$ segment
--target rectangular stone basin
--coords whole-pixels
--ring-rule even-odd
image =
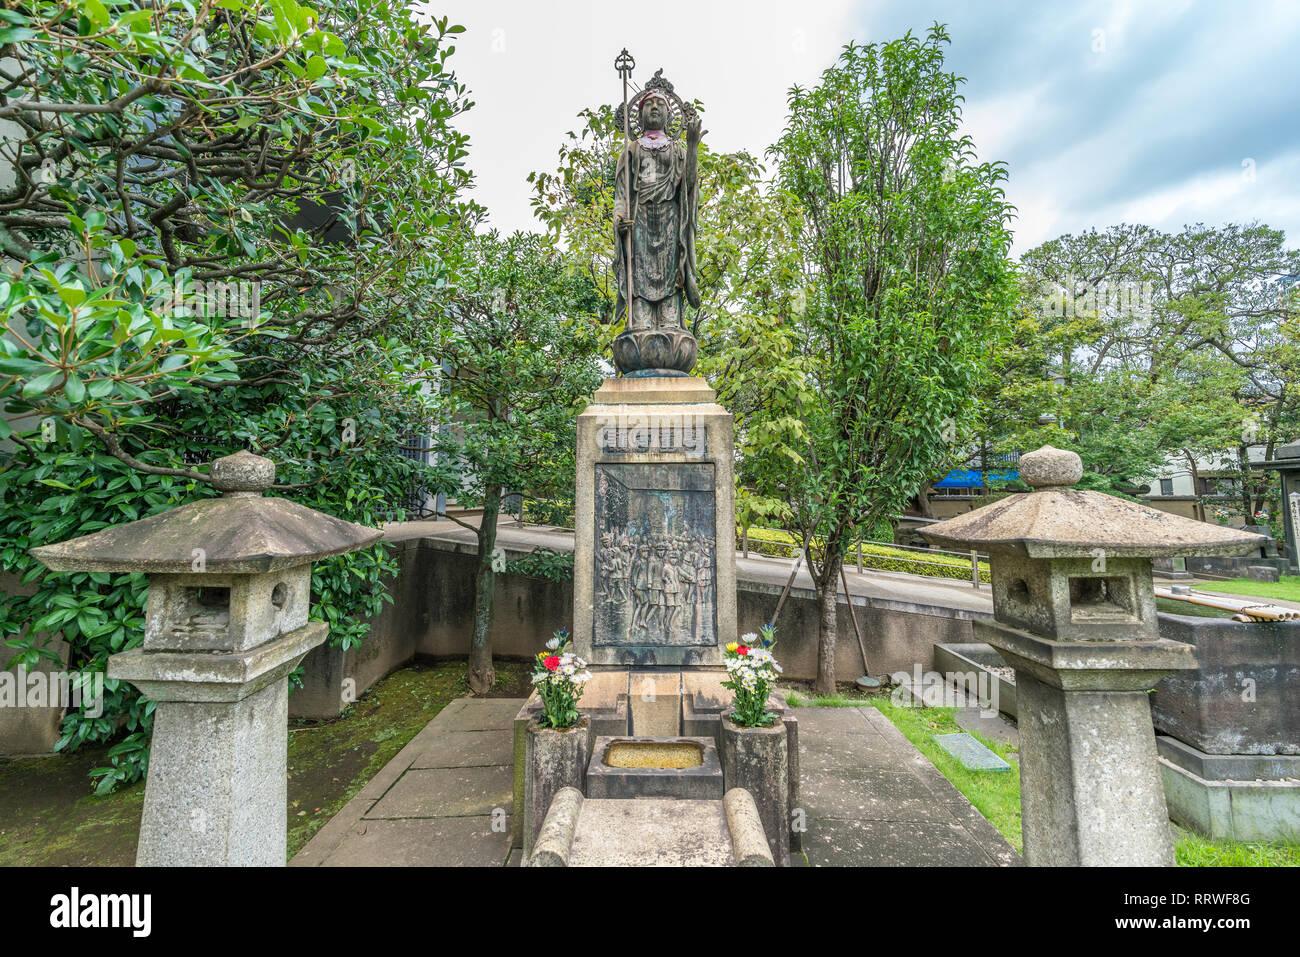
[[[715,742],[708,737],[682,737],[664,738],[599,736],[596,740],[586,779],[586,797],[592,798],[626,799],[647,797],[710,800],[721,799],[723,792],[723,774]]]
[[[602,756],[603,763],[614,768],[684,769],[703,766],[703,746],[695,741],[617,740],[612,741]]]

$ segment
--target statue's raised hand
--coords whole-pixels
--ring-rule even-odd
[[[690,145],[695,145],[699,143],[702,136],[702,118],[697,115],[686,122],[685,126],[687,143]]]

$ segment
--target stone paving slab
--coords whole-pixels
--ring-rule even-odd
[[[1001,714],[987,715],[977,708],[966,708],[955,711],[955,720],[960,727],[969,732],[977,732],[989,739],[1018,746],[1019,742],[1018,726]]]
[[[954,757],[966,768],[972,770],[999,771],[1009,771],[1011,766],[994,752],[978,741],[968,732],[933,735],[934,740],[941,748]]]
[[[504,865],[510,850],[510,833],[493,830],[493,819],[489,814],[483,816],[365,821],[323,860],[322,866],[467,866]]]
[[[457,699],[465,702],[464,706],[450,714],[440,713],[439,718],[447,717],[439,726],[441,731],[474,731],[511,729],[515,718],[523,704],[523,699]]]
[[[365,815],[366,819],[388,818],[455,817],[488,814],[499,808],[511,808],[513,798],[513,774],[510,766],[408,769],[386,794]]]
[[[511,765],[513,758],[513,731],[505,729],[499,730],[465,731],[445,731],[423,748],[410,767],[415,769],[438,768],[478,767],[497,765]]]
[[[503,866],[509,857],[513,775],[512,722],[524,699],[484,699],[460,698],[447,704],[289,863],[293,866]]]
[[[1014,848],[880,711],[871,707],[833,709],[810,707],[798,709],[801,731],[801,761],[805,753],[803,741],[809,742],[801,783],[807,830],[802,837],[808,864],[815,866],[1014,866],[1022,863]]]
[[[810,816],[842,820],[879,820],[946,823],[954,819],[943,803],[936,801],[933,793],[916,775],[907,770],[886,770],[862,768],[824,771],[804,771],[801,776],[802,802]]]
[[[863,721],[860,730],[849,729],[841,734],[801,735],[799,745],[800,764],[802,771],[873,768],[896,770],[908,757],[907,752],[872,728]],[[800,721],[805,711],[800,711]]]
[[[816,819],[809,821],[809,829],[803,836],[803,847],[809,862],[812,866],[925,867],[988,866],[996,863],[957,821],[945,824],[880,820],[850,820]]]

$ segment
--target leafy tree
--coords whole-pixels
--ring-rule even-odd
[[[1195,479],[1199,464],[1208,461],[1237,470],[1246,515],[1260,508],[1267,479],[1249,470],[1245,454],[1251,445],[1264,445],[1267,453],[1295,432],[1297,420],[1294,277],[1300,274],[1300,253],[1285,249],[1283,233],[1258,225],[1211,228],[1198,224],[1171,235],[1145,226],[1126,224],[1057,238],[1024,255],[1025,301],[1038,333],[1027,348],[1037,359],[1012,371],[1000,396],[1001,407],[1019,417],[1020,427],[1006,429],[1002,439],[1030,448],[1051,432],[1078,449],[1097,487],[1122,492],[1153,476],[1170,457],[1185,460]],[[1035,423],[1034,410],[1055,412],[1059,422],[1041,430]],[[1020,403],[1019,396],[1031,397],[1036,407]]]
[[[571,490],[574,476],[576,417],[600,383],[599,341],[595,319],[600,300],[588,277],[568,269],[560,252],[538,235],[516,233],[504,239],[494,232],[464,238],[464,264],[447,317],[436,329],[433,350],[446,366],[441,388],[456,426],[443,436],[442,454],[459,461],[461,469],[460,501],[483,506],[481,519],[474,529],[478,543],[474,618],[467,677],[472,692],[487,693],[495,682],[491,645],[497,525],[503,494],[514,489],[541,496]]]
[[[413,486],[445,483],[446,478],[393,454],[398,439],[434,415],[420,382],[428,360],[389,331],[436,319],[451,269],[436,235],[454,219],[474,216],[456,200],[467,179],[464,138],[450,123],[468,105],[446,64],[457,28],[443,19],[421,27],[396,0],[224,0],[220,3],[73,0],[30,3],[0,12],[0,155],[14,172],[0,187],[0,297],[6,329],[0,340],[0,434],[11,450],[0,471],[0,563],[36,593],[0,595],[0,633],[18,663],[31,666],[42,653],[37,632],[63,633],[73,670],[101,671],[109,655],[140,643],[140,576],[44,575],[26,549],[151,514],[212,491],[202,463],[245,447],[279,463],[279,493],[367,525],[398,517]],[[354,646],[384,599],[383,576],[394,568],[383,546],[319,564],[313,581],[317,611],[331,623],[335,643]],[[102,789],[140,777],[145,769],[151,706],[127,685],[109,681],[105,716],[68,715],[61,747],[110,740],[125,717],[127,736],[110,751],[111,766],[96,771]]]
[[[923,40],[910,35],[885,44],[847,45],[815,89],[791,89],[787,127],[770,152],[777,160],[778,183],[803,213],[801,243],[808,293],[799,336],[815,399],[802,404],[802,420],[808,436],[801,467],[768,473],[764,486],[788,499],[794,528],[801,534],[820,607],[817,689],[833,693],[838,581],[845,551],[861,529],[879,528],[936,470],[973,420],[977,387],[987,366],[990,340],[1012,313],[1015,289],[1001,164],[977,163],[970,139],[958,135],[961,79],[942,68],[946,32],[936,24]]]

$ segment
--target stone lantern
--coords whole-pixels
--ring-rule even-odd
[[[1197,666],[1193,645],[1160,639],[1152,577],[1153,557],[1245,554],[1260,547],[1264,537],[1191,520],[1110,495],[1071,488],[1083,476],[1079,455],[1046,446],[1019,459],[1020,478],[1034,488],[919,531],[934,545],[985,550],[990,555],[994,616],[974,621],[975,636],[995,648],[1015,670],[1021,746],[1022,827],[1026,862],[1031,865],[1173,865],[1174,854],[1147,693],[1167,674]]]
[[[225,494],[62,543],[33,549],[32,555],[53,571],[143,572],[150,575],[142,646],[110,657],[107,677],[129,681],[157,705],[137,856],[137,865],[285,865],[286,850],[287,676],[309,651],[327,638],[328,625],[309,621],[312,561],[373,545],[382,534],[284,499],[262,497],[275,479],[275,463],[244,451],[211,463],[212,482]]]

